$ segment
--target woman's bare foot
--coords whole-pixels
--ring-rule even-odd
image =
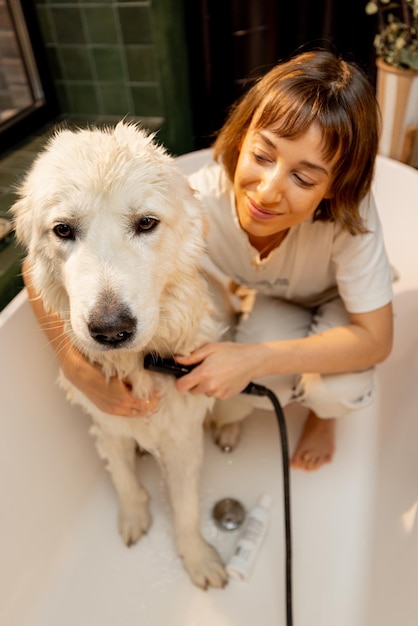
[[[291,460],[290,464],[294,468],[304,469],[310,471],[320,468],[323,464],[331,462],[334,453],[335,445],[335,435],[336,419],[324,419],[318,418],[311,410],[304,425],[302,433]]]

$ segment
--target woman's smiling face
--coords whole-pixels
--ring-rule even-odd
[[[234,178],[234,186],[237,212],[241,227],[247,233],[252,244],[258,248],[276,235],[305,220],[314,213],[321,201],[329,195],[332,179],[331,175],[333,162],[327,162],[322,155],[323,151],[322,136],[318,127],[313,123],[304,134],[294,138],[284,138],[277,135],[272,127],[260,128],[250,127],[242,143]]]

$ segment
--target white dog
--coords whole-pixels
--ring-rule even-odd
[[[202,588],[226,584],[225,570],[217,553],[200,535],[199,478],[203,445],[203,421],[212,401],[204,396],[177,393],[173,377],[151,373],[143,368],[144,354],[155,352],[163,356],[189,352],[201,345],[217,338],[218,331],[210,313],[206,282],[198,270],[198,261],[203,249],[204,216],[185,179],[169,156],[136,126],[119,123],[114,130],[59,131],[37,159],[20,188],[19,197],[13,208],[17,236],[27,249],[34,287],[42,297],[47,308],[59,314],[74,345],[93,362],[100,364],[107,377],[117,375],[130,383],[138,397],[146,398],[156,386],[159,390],[160,402],[158,410],[149,418],[122,418],[103,413],[60,373],[60,381],[70,399],[91,413],[99,454],[106,459],[119,500],[119,529],[124,542],[128,545],[138,540],[149,528],[148,496],[136,477],[135,455],[138,444],[156,457],[166,480],[172,507],[177,547],[192,581]]]

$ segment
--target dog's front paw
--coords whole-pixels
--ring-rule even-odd
[[[151,523],[151,518],[149,513],[148,506],[145,504],[140,506],[132,507],[125,506],[120,508],[119,513],[118,526],[119,524],[119,532],[125,545],[129,547],[134,544],[140,539],[142,535],[147,533]]]
[[[238,444],[241,435],[242,429],[242,422],[234,422],[220,426],[212,425],[213,438],[215,442],[222,451],[226,452],[230,452],[234,450]]]
[[[227,574],[221,559],[217,552],[212,546],[201,540],[198,547],[188,550],[182,554],[184,565],[193,583],[197,586],[205,590],[210,586],[220,588],[224,587],[227,583],[228,579]]]

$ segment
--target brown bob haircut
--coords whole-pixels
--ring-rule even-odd
[[[233,107],[214,144],[214,158],[222,162],[229,177],[233,180],[239,155],[240,146],[251,124],[256,128],[273,128],[279,137],[291,138],[300,136],[315,122],[323,134],[323,156],[328,162],[336,158],[333,168],[330,198],[322,201],[314,215],[314,219],[337,221],[352,234],[365,232],[359,211],[359,203],[370,190],[378,146],[380,127],[380,117],[373,89],[364,73],[354,64],[345,61],[326,51],[314,51],[300,54],[286,62],[278,65],[257,81],[253,86]]]

